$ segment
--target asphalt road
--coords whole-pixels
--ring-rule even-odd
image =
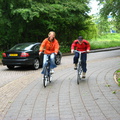
[[[8,70],[7,67],[0,65],[0,120],[120,120],[120,93],[119,91],[114,94],[112,92],[119,89],[113,78],[113,75],[116,70],[120,68],[120,50],[112,50],[114,51],[97,52],[88,54],[88,59],[87,66],[88,70],[86,79],[82,80],[79,85],[77,85],[76,76],[76,72],[73,68],[72,60],[74,55],[68,56],[63,56],[62,60],[62,64],[58,66],[55,70],[55,74],[53,75],[52,82],[45,88],[43,87],[42,80],[41,69],[37,70],[30,70],[29,68],[25,69],[19,67],[14,70]]]

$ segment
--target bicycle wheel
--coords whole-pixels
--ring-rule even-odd
[[[48,78],[48,74],[47,67],[44,68],[44,69],[43,82],[43,86],[46,87],[47,86]]]
[[[48,78],[49,83],[51,83],[51,73],[50,75],[49,73]]]
[[[50,68],[48,68],[48,80],[50,84],[51,82],[51,77]]]
[[[78,85],[81,79],[82,69],[81,64],[78,64],[77,73],[77,83]]]
[[[50,66],[50,62],[49,60],[47,68],[48,74],[48,79],[47,79],[50,84],[51,81],[51,74],[50,69],[51,71]]]

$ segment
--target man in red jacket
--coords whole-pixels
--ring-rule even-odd
[[[88,41],[82,38],[84,37],[80,36],[79,36],[77,40],[74,40],[71,46],[71,53],[73,53],[75,48],[77,51],[87,51],[81,54],[81,60],[83,73],[82,74],[82,78],[85,78],[86,72],[87,70],[86,66],[87,68],[87,62],[86,64],[87,56],[87,52],[91,51],[90,50],[90,45]],[[75,52],[75,57],[74,55],[73,62],[75,65],[74,69],[77,70],[77,66],[79,55],[79,53]]]

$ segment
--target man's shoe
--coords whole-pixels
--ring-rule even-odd
[[[75,70],[77,70],[77,64],[75,64],[74,69]]]
[[[74,70],[77,70],[77,68],[74,68]]]
[[[82,74],[82,78],[85,78],[86,77],[86,73],[84,71]]]
[[[52,68],[50,71],[51,74],[54,74],[54,70]]]

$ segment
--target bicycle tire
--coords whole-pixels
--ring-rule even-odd
[[[47,67],[45,67],[44,70],[43,82],[43,86],[46,87],[47,85],[48,80]]]
[[[48,73],[48,79],[49,83],[51,83],[51,79],[50,66],[50,62],[47,67]]]
[[[51,83],[51,74],[49,74],[48,79],[49,83]]]
[[[81,64],[78,64],[77,73],[77,83],[78,85],[81,79],[82,69]]]

